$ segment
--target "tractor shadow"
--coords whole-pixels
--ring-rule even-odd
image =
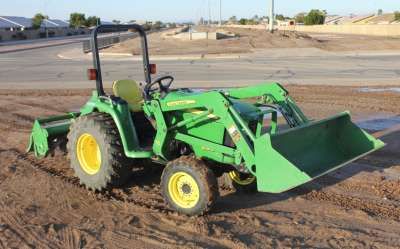
[[[249,194],[239,193],[230,193],[220,198],[213,210],[212,213],[217,213],[232,212],[244,209],[252,208],[290,199],[305,195],[313,191],[319,191],[337,184],[362,172],[383,172],[384,170],[400,164],[400,159],[399,155],[400,147],[400,127],[395,127],[399,129],[377,132],[377,137],[387,144],[385,147],[363,158],[358,160],[343,168],[328,174],[313,181],[295,188],[289,191],[280,194],[258,193]]]
[[[144,188],[159,185],[161,181],[161,177],[163,169],[163,166],[157,165],[159,164],[154,164],[146,163],[146,166],[135,168],[133,169],[133,173],[129,181],[122,186],[121,187],[122,190],[127,190],[133,187],[137,187]]]

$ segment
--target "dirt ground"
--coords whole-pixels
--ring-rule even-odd
[[[233,28],[225,28],[222,30],[234,33],[239,37],[217,40],[196,40],[188,41],[172,38],[167,38],[161,33],[153,33],[148,36],[150,50],[150,54],[155,55],[211,54],[249,53],[256,49],[283,48],[318,48],[329,51],[350,51],[373,50],[400,50],[400,38],[347,35],[323,34],[309,34],[286,31],[277,31],[272,34],[264,30]],[[132,39],[104,50],[104,52],[119,53],[133,53],[135,56],[141,53],[139,39]],[[208,28],[200,27],[196,27],[197,31],[209,30]],[[209,31],[214,31],[217,29],[213,29]]]
[[[400,127],[393,126],[385,130],[372,132],[389,144],[385,148],[350,165],[310,183],[283,194],[261,194],[243,195],[221,188],[221,196],[212,213],[199,217],[188,217],[177,214],[167,208],[162,199],[158,185],[161,171],[155,171],[151,174],[145,170],[138,169],[129,183],[121,188],[105,193],[93,193],[80,186],[70,169],[67,157],[60,152],[46,159],[37,159],[24,151],[34,118],[78,109],[86,101],[91,90],[0,90],[0,248],[400,248]],[[361,92],[351,87],[294,86],[288,89],[308,115],[318,119],[346,109],[352,111],[354,119],[360,121],[370,118],[382,121],[382,116],[399,118],[400,93],[388,92]]]

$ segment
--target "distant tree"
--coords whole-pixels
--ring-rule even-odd
[[[396,11],[394,14],[395,18],[395,21],[400,21],[400,11]]]
[[[161,21],[157,21],[152,25],[152,29],[156,29],[157,30],[161,29],[164,25]]]
[[[47,17],[40,13],[37,13],[32,19],[32,27],[35,29],[39,29],[41,26],[43,22],[46,18]]]
[[[142,28],[146,31],[151,30],[151,25],[152,24],[146,23],[142,25]]]
[[[322,11],[317,9],[312,9],[308,14],[308,15],[304,17],[304,24],[307,25],[319,25],[324,24],[326,15],[326,11]]]
[[[237,17],[236,16],[232,16],[229,18],[229,22],[233,23],[237,23]]]
[[[277,14],[275,18],[276,20],[283,21],[287,19],[288,19],[288,18],[281,14]]]
[[[378,9],[377,15],[380,16],[383,14],[383,10],[382,9]]]
[[[255,25],[259,23],[260,22],[253,20],[255,19],[248,19],[246,23],[246,25]]]
[[[81,13],[77,13],[75,12],[70,14],[70,18],[69,22],[71,27],[79,28],[80,27],[86,26],[86,21],[85,14]]]
[[[242,17],[239,21],[239,24],[242,25],[246,25],[248,21],[247,19],[243,18]]]
[[[306,13],[302,12],[300,13],[298,13],[295,17],[296,24],[297,23],[304,23],[304,19],[306,15]]]
[[[170,23],[169,26],[171,28],[176,28],[177,27],[176,23]]]
[[[100,23],[100,18],[96,16],[90,16],[86,19],[85,26],[90,27],[96,26],[100,24],[101,22]]]
[[[256,21],[252,19],[241,18],[238,23],[241,25],[255,25],[259,23],[259,22]]]
[[[120,24],[122,22],[119,20],[114,20],[116,19],[112,20],[112,23],[116,24]]]

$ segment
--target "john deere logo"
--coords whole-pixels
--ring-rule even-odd
[[[169,107],[177,106],[181,105],[185,105],[194,104],[197,102],[194,100],[179,100],[181,101],[176,101],[168,102],[167,105]]]

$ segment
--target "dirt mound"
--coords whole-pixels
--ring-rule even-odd
[[[317,48],[330,51],[346,51],[369,50],[400,50],[400,38],[375,37],[348,35],[320,34],[309,34],[293,31],[278,31],[271,33],[266,30],[254,29],[224,27],[222,31],[233,33],[236,37],[217,40],[186,40],[167,38],[161,33],[153,33],[148,36],[150,54],[155,55],[177,55],[200,54],[206,55],[215,54],[248,53],[256,51],[259,49],[284,48]],[[111,47],[104,50],[104,52],[119,53],[128,53],[136,55],[141,55],[140,39],[131,39]],[[203,31],[216,32],[218,28],[201,27],[196,27],[196,31],[203,32]]]
[[[236,37],[217,40],[184,40],[169,38],[165,38],[162,34],[158,33],[150,34],[148,38],[149,42],[149,50],[151,55],[176,55],[199,54],[218,54],[241,53],[248,53],[253,51],[253,49],[272,48],[296,48],[315,47],[319,42],[307,35],[294,32],[288,32],[278,31],[272,34],[264,30],[253,30],[229,28],[224,28],[224,31],[236,34]],[[131,53],[135,55],[141,54],[140,39],[132,39],[119,44],[117,44],[110,48],[104,50],[105,52],[118,53]],[[201,27],[198,31],[202,31]],[[212,32],[214,30],[208,30]]]
[[[274,195],[261,193],[246,195],[237,194],[221,188],[222,197],[211,214],[199,217],[190,217],[179,215],[167,208],[160,194],[159,184],[161,169],[149,170],[138,163],[129,182],[123,187],[100,193],[91,192],[79,185],[79,180],[75,178],[65,154],[58,152],[51,157],[39,160],[24,152],[32,122],[36,116],[45,116],[78,109],[88,98],[90,90],[27,90],[13,91],[1,91],[0,143],[0,248],[286,248],[400,248],[400,216],[400,158],[393,156],[392,151],[399,151],[398,144],[392,143],[382,150],[358,161],[350,166],[286,193]],[[321,118],[349,108],[359,119],[379,112],[397,116],[398,93],[362,93],[351,87],[341,88],[311,86],[289,86],[289,90],[307,114],[315,118]],[[396,131],[383,134],[385,141],[399,139],[400,134]]]

